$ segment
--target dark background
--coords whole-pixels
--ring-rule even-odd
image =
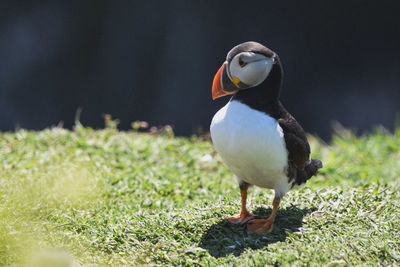
[[[132,121],[144,120],[153,125],[171,124],[178,135],[193,134],[200,126],[207,130],[213,114],[229,99],[211,100],[211,84],[214,75],[224,60],[227,52],[236,44],[250,40],[265,44],[279,54],[285,71],[284,85],[281,95],[282,101],[308,132],[329,139],[332,121],[338,121],[345,126],[363,132],[375,125],[382,125],[392,130],[400,107],[400,1],[297,1],[74,1],[4,1],[0,2],[0,130],[13,130],[17,127],[32,129],[41,129],[63,122],[65,127],[73,127],[76,110],[82,108],[81,119],[82,124],[97,128],[105,126],[103,115],[107,113],[120,120],[120,129],[129,129]]]

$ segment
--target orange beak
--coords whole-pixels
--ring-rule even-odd
[[[224,91],[224,90],[222,82],[222,74],[224,69],[227,64],[227,62],[225,61],[220,68],[216,74],[213,80],[212,89],[212,99],[214,100],[220,97],[227,95],[233,94],[235,92],[228,92]]]

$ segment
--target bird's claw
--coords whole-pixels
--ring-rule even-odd
[[[264,234],[272,232],[273,228],[274,221],[270,219],[257,219],[250,221],[247,225],[247,231],[251,233],[255,233]]]
[[[240,225],[244,224],[255,218],[254,215],[248,212],[244,213],[241,213],[237,215],[229,217],[225,220],[227,220],[232,223]]]

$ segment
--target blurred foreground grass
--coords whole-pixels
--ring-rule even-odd
[[[400,129],[392,135],[380,129],[367,136],[357,137],[345,130],[334,137],[330,146],[311,137],[312,156],[324,160],[324,169],[301,190],[290,191],[282,201],[274,232],[266,236],[248,235],[244,228],[224,222],[224,218],[239,211],[240,201],[237,185],[231,178],[231,174],[221,162],[210,142],[195,138],[177,138],[169,131],[155,135],[134,132],[121,132],[112,127],[98,130],[77,126],[74,131],[56,128],[36,132],[20,130],[15,133],[0,133],[0,266],[21,266],[39,262],[36,266],[44,266],[46,252],[59,260],[66,266],[92,266],[173,265],[277,265],[390,265],[400,261],[400,192]],[[249,196],[249,209],[261,217],[266,217],[270,211],[272,195],[270,190],[251,188]]]

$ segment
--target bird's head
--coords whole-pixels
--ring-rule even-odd
[[[276,53],[264,46],[256,42],[246,42],[236,46],[230,50],[225,61],[220,68],[214,78],[212,88],[212,98],[215,99],[227,95],[233,94],[241,90],[247,89],[261,84],[269,75],[273,67],[279,60],[279,59]]]

